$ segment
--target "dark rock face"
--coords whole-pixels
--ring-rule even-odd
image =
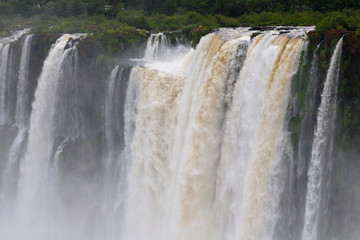
[[[347,43],[349,52],[352,54],[360,53],[360,37],[356,37],[355,33],[354,32],[350,32],[346,34],[344,38],[346,43]]]
[[[78,49],[80,56],[84,59],[89,59],[98,55],[100,51],[100,47],[94,38],[90,37],[88,37],[79,42]]]
[[[342,37],[344,36],[344,40],[346,45],[349,52],[349,53],[353,54],[360,53],[360,37],[356,37],[355,32],[350,32],[345,30],[339,29],[332,29],[327,32],[323,35],[316,33],[316,31],[310,31],[308,34],[311,44],[317,45],[318,44],[323,40],[330,46],[334,44],[334,41],[336,41]]]
[[[310,40],[310,44],[314,46],[315,46],[321,42],[322,41],[322,37],[319,33],[318,35],[315,30],[308,32],[308,34],[307,34]]]
[[[251,31],[265,31],[274,29],[274,27],[270,26],[254,26],[249,29]],[[283,29],[278,29],[281,30],[287,30],[289,29],[285,29],[281,28]]]
[[[348,33],[348,31],[339,29],[332,29],[325,33],[324,39],[329,46],[332,45],[334,40],[336,40],[336,41],[341,38],[344,34]]]

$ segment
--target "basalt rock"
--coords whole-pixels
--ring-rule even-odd
[[[352,54],[360,53],[360,37],[356,37],[355,33],[354,32],[350,32],[346,34],[344,38],[345,38],[345,41],[347,44],[349,52]]]

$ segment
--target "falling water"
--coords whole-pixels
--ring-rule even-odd
[[[151,239],[150,233],[154,237],[161,232],[161,227],[154,224],[164,218],[163,213],[160,209],[164,207],[160,205],[165,199],[163,193],[166,188],[165,184],[169,181],[168,157],[169,157],[173,135],[173,129],[176,124],[177,108],[177,98],[180,94],[182,89],[182,79],[168,74],[160,73],[154,70],[139,69],[141,78],[140,95],[136,124],[136,128],[133,141],[131,145],[132,150],[131,157],[132,165],[129,177],[129,212],[132,223],[131,227],[136,226],[136,229],[128,229],[135,231],[130,233],[132,238],[143,238],[146,236]],[[150,221],[154,221],[151,229],[149,229]],[[141,219],[138,214],[143,211]]]
[[[12,90],[12,86],[16,86],[16,76],[14,76],[14,62],[16,59],[14,52],[14,44],[20,37],[29,32],[30,29],[25,29],[20,31],[14,31],[10,37],[4,38],[0,38],[0,125],[6,124],[11,125],[13,122],[13,113],[15,105],[14,101],[16,94]],[[22,59],[22,57],[26,58],[27,54],[23,51],[21,51],[21,59],[20,67],[27,68],[26,66],[22,66],[21,63],[27,63],[28,59]],[[22,46],[28,49],[26,45],[29,41],[27,35],[24,39]],[[23,71],[20,69],[19,74]]]
[[[125,101],[127,86],[127,80],[129,79],[130,67],[126,66],[116,66],[111,73],[109,80],[105,103],[105,143],[106,149],[104,157],[104,201],[103,206],[106,217],[106,221],[108,221],[106,233],[109,239],[113,239],[117,231],[118,225],[113,223],[120,221],[124,211],[123,201],[125,186],[122,179],[126,176],[126,171],[125,144],[124,133],[125,127],[124,116]],[[118,191],[114,191],[114,187],[119,183]]]
[[[126,161],[124,164],[124,173],[120,175],[118,183],[117,188],[118,193],[117,208],[121,207],[125,212],[122,216],[124,219],[124,215],[128,213],[123,209],[126,209],[128,204],[129,204],[128,199],[128,184],[129,186],[128,177],[129,171],[132,163],[131,150],[131,144],[134,137],[134,133],[136,129],[136,120],[138,113],[138,104],[140,100],[140,95],[141,67],[133,67],[130,73],[126,94],[124,110],[124,153]],[[125,229],[126,225],[122,224],[121,232],[124,236],[126,233]]]
[[[162,33],[157,33],[159,34],[152,34],[149,38],[147,42],[144,58],[144,59],[153,60],[160,60],[165,58],[168,57],[167,54],[170,48],[170,43],[167,37]]]
[[[29,101],[28,96],[28,73],[30,53],[31,41],[33,35],[29,35],[24,38],[20,62],[20,66],[18,75],[17,96],[16,103],[15,126],[17,124],[18,132],[10,148],[7,161],[3,172],[2,179],[1,198],[3,202],[5,198],[11,198],[17,190],[18,169],[19,161],[20,157],[21,157],[27,132],[28,124],[28,119],[29,113],[27,107]],[[6,200],[7,202],[10,200]]]
[[[241,203],[244,193],[244,186],[247,179],[247,165],[257,147],[262,150],[263,142],[256,144],[257,137],[266,141],[272,138],[274,131],[279,135],[284,124],[291,77],[295,72],[304,41],[298,39],[268,34],[258,36],[247,51],[250,38],[247,33],[223,40],[221,35],[211,34],[202,39],[192,56],[189,64],[183,64],[191,68],[183,79],[153,70],[141,69],[142,73],[139,107],[134,140],[132,144],[132,165],[129,178],[130,204],[128,218],[128,239],[157,239],[206,239],[212,237],[216,239],[223,238],[234,239],[245,231],[237,226],[247,224],[242,213],[246,213]],[[269,134],[268,139],[255,134],[257,129],[271,120],[270,129],[258,130]],[[268,107],[279,111],[265,118],[269,114],[263,108],[274,101],[269,99],[275,94],[276,104]],[[268,177],[264,179],[270,186],[272,161],[276,161],[276,156],[270,156]],[[168,82],[171,78],[171,84],[185,81],[180,93]],[[259,62],[263,62],[266,67],[261,71],[251,71]],[[235,68],[234,63],[246,57],[244,64],[240,63],[235,73],[229,70]],[[258,227],[267,225],[261,222],[262,216],[255,214],[252,218],[258,218]],[[267,148],[274,149],[279,144],[275,137],[272,145]],[[218,136],[223,136],[223,124],[225,120],[225,135],[224,143]],[[214,233],[207,228],[212,225],[217,226]],[[259,205],[264,205],[268,200],[264,199]],[[215,200],[215,212],[211,209]],[[246,201],[253,202],[253,198],[248,200],[244,195]],[[172,101],[166,100],[170,94]],[[223,221],[228,223],[218,227]],[[227,111],[226,104],[230,104]],[[234,165],[235,158],[238,163]],[[253,232],[257,231],[255,226]]]
[[[29,100],[28,92],[29,64],[31,44],[32,39],[34,35],[27,35],[24,39],[22,50],[18,79],[17,91],[16,110],[15,121],[20,125],[27,125],[29,114],[28,110],[26,107]]]
[[[274,45],[278,46],[279,50],[277,55],[267,83],[265,88],[264,97],[265,100],[262,107],[259,123],[256,130],[254,148],[245,184],[245,188],[244,203],[242,209],[243,212],[241,222],[240,235],[242,239],[266,239],[270,238],[272,225],[271,218],[271,210],[268,209],[271,196],[270,186],[271,180],[271,175],[279,155],[278,149],[286,113],[286,109],[289,95],[290,80],[294,73],[295,73],[303,42],[298,38],[290,39],[284,36],[281,36],[274,40]]]
[[[21,39],[21,50],[8,41],[0,44],[0,115],[0,143],[10,142],[8,149],[0,145],[1,170],[0,194],[1,198],[0,231],[8,239],[20,240],[29,239],[80,240],[84,239],[129,240],[250,240],[298,239],[309,240],[319,239],[320,204],[328,205],[328,199],[324,196],[330,171],[337,88],[339,75],[342,40],[337,45],[328,71],[317,119],[311,157],[303,236],[299,236],[302,230],[297,217],[291,214],[305,212],[302,205],[288,202],[299,196],[305,199],[305,195],[295,185],[305,170],[307,158],[305,150],[311,152],[311,147],[304,144],[304,132],[315,124],[310,110],[316,108],[318,77],[318,59],[316,53],[311,63],[309,87],[306,97],[299,147],[293,146],[288,128],[290,119],[295,111],[290,89],[295,73],[302,70],[299,64],[303,52],[310,47],[305,33],[311,28],[294,28],[285,33],[275,30],[257,32],[244,28],[232,29],[220,29],[203,37],[195,49],[180,42],[172,43],[164,33],[153,34],[149,37],[143,59],[124,60],[111,71],[92,76],[84,72],[92,60],[83,55],[82,34],[64,34],[52,45],[38,78],[34,101],[30,110],[33,69],[30,69],[36,39],[30,34]],[[16,91],[9,90],[14,78],[17,85]],[[13,103],[7,97],[14,92],[16,96]]]
[[[0,115],[0,123],[1,125],[10,123],[10,119],[9,113],[7,107],[7,88],[9,80],[9,65],[10,63],[9,59],[10,59],[9,53],[10,49],[10,43],[9,43],[4,46],[3,45],[1,49],[0,64]]]
[[[312,139],[313,135],[313,131],[309,131],[312,127],[313,120],[316,118],[314,109],[316,108],[316,98],[318,94],[319,76],[318,70],[319,60],[319,55],[318,51],[320,43],[315,50],[312,60],[311,65],[308,87],[305,97],[304,101],[305,101],[304,105],[305,109],[303,124],[302,124],[300,140],[299,145],[299,159],[297,171],[297,177],[305,173],[307,168],[306,167],[306,159],[310,158],[311,151]]]
[[[326,162],[331,161],[332,147],[331,147],[333,139],[331,137],[334,126],[336,105],[337,99],[338,83],[340,71],[340,60],[342,52],[343,41],[342,37],[337,44],[333,53],[327,75],[322,94],[321,103],[318,112],[316,129],[315,130],[310,163],[308,174],[309,181],[307,187],[305,218],[303,236],[303,240],[313,240],[317,239],[320,212],[319,211],[322,200],[321,197],[321,192],[325,184],[324,182],[324,178]]]
[[[110,76],[108,90],[105,108],[105,139],[107,147],[106,156],[104,158],[105,171],[104,176],[107,178],[104,180],[105,188],[105,195],[104,193],[106,199],[104,205],[105,207],[109,207],[115,205],[108,201],[113,201],[114,196],[110,194],[114,191],[110,190],[108,185],[113,181],[113,173],[114,170],[118,170],[116,167],[118,161],[120,157],[119,149],[121,146],[120,142],[117,142],[116,140],[118,132],[116,128],[115,124],[120,122],[116,110],[117,103],[116,94],[118,89],[115,86],[119,69],[119,66],[116,66],[114,70],[112,71]]]
[[[245,177],[249,158],[252,151],[255,127],[258,121],[262,104],[261,99],[267,76],[271,70],[272,64],[267,63],[273,59],[274,51],[278,50],[271,47],[273,42],[276,37],[271,35],[259,35],[252,43],[248,52],[242,69],[235,85],[233,95],[233,100],[227,112],[225,123],[225,131],[218,174],[218,192],[219,210],[223,216],[217,216],[220,225],[227,221],[230,223],[222,226],[228,229],[223,233],[229,239],[235,239],[239,231],[237,227],[240,223],[241,207]],[[251,71],[259,62],[266,66],[263,70],[255,73]],[[262,52],[267,53],[262,56]]]
[[[57,89],[64,70],[64,61],[70,55],[74,53],[75,47],[65,49],[70,39],[75,39],[80,37],[76,35],[65,34],[56,41],[44,63],[43,70],[38,81],[38,86],[35,95],[35,100],[33,104],[33,110],[31,114],[29,132],[29,139],[25,158],[21,165],[19,209],[25,217],[24,221],[29,221],[28,231],[33,227],[30,233],[35,236],[39,233],[40,226],[34,227],[39,224],[38,220],[42,218],[44,213],[49,213],[48,198],[52,187],[51,186],[49,173],[51,172],[51,153],[54,141],[55,121],[54,117],[56,110],[54,107],[56,104]],[[46,187],[42,184],[46,182]]]

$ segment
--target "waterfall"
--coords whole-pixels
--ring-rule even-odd
[[[118,191],[118,198],[117,207],[121,207],[125,213],[122,215],[121,234],[123,240],[128,233],[127,229],[128,225],[124,220],[125,217],[129,215],[129,211],[127,211],[129,203],[129,180],[128,176],[130,173],[130,168],[132,164],[131,143],[133,142],[134,134],[136,127],[136,120],[138,113],[138,104],[140,100],[140,91],[141,69],[140,67],[133,67],[130,73],[126,93],[124,111],[124,153],[126,161],[122,170],[124,170],[123,174],[120,174],[117,191]]]
[[[74,52],[74,48],[71,48],[64,50],[70,38],[77,37],[73,35],[62,35],[53,46],[46,60],[45,59],[43,70],[38,81],[38,86],[35,95],[35,100],[33,104],[33,112],[31,113],[29,133],[29,140],[26,159],[22,166],[21,184],[24,201],[28,204],[35,200],[35,194],[39,194],[41,193],[36,191],[44,191],[44,189],[40,190],[41,182],[47,180],[46,171],[50,166],[50,156],[53,143],[54,125],[54,117],[56,109],[52,108],[56,105],[57,88],[63,69],[63,63],[67,56]],[[39,188],[34,191],[33,187]]]
[[[304,118],[301,130],[301,134],[299,144],[299,160],[297,172],[297,176],[303,175],[306,171],[306,165],[305,161],[311,156],[306,156],[311,154],[311,148],[313,133],[313,131],[309,131],[309,128],[312,128],[313,119],[316,118],[313,111],[316,106],[315,99],[318,94],[318,90],[319,80],[318,71],[319,60],[318,51],[320,43],[315,50],[314,53],[311,64],[310,73],[309,85],[305,97],[305,103],[304,105],[305,109]]]
[[[300,39],[296,38],[290,39],[284,36],[281,36],[275,39],[274,43],[278,48],[278,54],[275,55],[274,66],[271,70],[268,80],[266,84],[263,98],[264,100],[260,115],[259,123],[256,130],[253,154],[251,158],[249,168],[245,182],[245,193],[243,203],[240,233],[241,239],[268,239],[271,235],[271,230],[273,223],[271,222],[272,212],[268,209],[271,199],[270,191],[272,171],[275,171],[276,161],[279,157],[278,149],[280,142],[281,133],[283,129],[289,95],[289,90],[291,77],[295,73],[303,43]]]
[[[18,128],[18,132],[10,148],[7,161],[5,165],[2,177],[2,186],[0,195],[3,203],[6,198],[11,198],[17,191],[17,184],[18,172],[17,168],[21,157],[27,132],[28,125],[27,120],[29,115],[27,107],[29,101],[28,96],[28,73],[30,53],[31,41],[33,35],[27,35],[23,41],[20,62],[20,66],[18,76],[17,93],[16,104],[15,123]],[[7,199],[6,202],[10,202]]]
[[[165,58],[168,57],[167,54],[170,48],[170,43],[167,37],[162,33],[157,33],[159,34],[152,34],[149,38],[147,42],[144,58],[144,59],[153,60],[160,60]]]
[[[25,157],[21,164],[20,189],[19,201],[21,214],[25,217],[24,221],[28,220],[32,224],[43,224],[39,220],[43,217],[42,214],[49,212],[49,196],[53,187],[51,183],[50,175],[52,166],[51,159],[51,154],[54,142],[54,135],[56,126],[54,117],[57,109],[55,108],[58,94],[59,81],[64,73],[67,71],[65,61],[76,52],[75,46],[69,46],[68,43],[71,39],[78,39],[79,35],[73,35],[65,34],[56,41],[44,63],[42,72],[38,80],[38,84],[35,95],[35,99],[32,107],[33,109],[30,120],[28,143]],[[39,226],[36,229],[33,225],[34,229],[33,234],[38,234]],[[37,220],[33,222],[35,215]],[[46,182],[46,187],[42,184]]]
[[[141,84],[139,92],[140,95],[136,123],[136,129],[131,146],[131,169],[129,177],[129,210],[131,218],[135,221],[132,225],[136,227],[135,231],[130,233],[133,238],[142,238],[147,235],[150,239],[150,234],[160,234],[161,227],[154,225],[150,231],[149,227],[150,221],[154,221],[154,224],[160,222],[162,212],[159,208],[164,208],[160,204],[164,199],[163,193],[166,188],[165,184],[169,181],[168,157],[173,137],[173,129],[176,123],[177,109],[177,96],[180,95],[182,87],[182,79],[167,74],[159,73],[155,70],[147,70],[140,67]],[[140,217],[138,213],[144,210],[144,214]]]
[[[108,239],[113,239],[117,232],[118,224],[113,223],[120,221],[124,212],[124,205],[125,183],[123,183],[123,179],[125,178],[127,165],[125,155],[125,138],[124,134],[125,128],[124,112],[127,87],[127,80],[129,79],[130,71],[130,67],[117,65],[110,74],[109,80],[105,103],[105,141],[106,151],[104,157],[104,201],[103,206],[108,223],[109,221],[107,232]],[[118,188],[117,192],[114,188]]]
[[[24,39],[21,56],[18,77],[17,94],[16,107],[16,111],[15,120],[17,124],[22,125],[27,125],[29,113],[26,107],[28,102],[29,102],[28,89],[29,66],[30,53],[31,45],[31,41],[34,35],[27,35]]]
[[[4,38],[0,38],[0,126],[5,124],[10,125],[13,123],[13,115],[14,109],[16,105],[15,101],[16,91],[13,91],[12,87],[16,85],[16,77],[14,73],[15,69],[14,62],[16,59],[14,52],[15,44],[17,40],[30,31],[30,29],[26,29],[19,31],[13,31],[11,36]],[[22,59],[22,57],[26,58],[27,54],[28,53],[24,52],[25,48],[29,51],[28,46],[30,36],[26,36],[22,44],[23,48],[21,52],[20,66],[22,66],[25,70],[28,59]],[[19,74],[23,71],[20,69]],[[26,65],[21,65],[24,63]]]
[[[101,240],[259,240],[292,239],[315,240],[324,239],[330,216],[336,216],[332,204],[337,196],[332,185],[338,176],[331,173],[334,152],[335,118],[343,39],[338,42],[332,56],[320,101],[319,90],[323,75],[319,62],[325,58],[321,48],[308,40],[306,34],[311,28],[293,28],[286,31],[274,28],[266,31],[254,31],[247,28],[218,29],[202,38],[195,49],[180,41],[171,41],[169,35],[161,33],[149,35],[143,59],[120,59],[119,63],[108,66],[108,62],[83,53],[89,49],[84,34],[63,34],[53,43],[42,66],[37,66],[39,37],[35,35],[18,36],[0,41],[0,211],[0,233],[7,239]],[[293,122],[299,123],[294,131]]]
[[[325,185],[324,178],[327,162],[331,162],[332,156],[332,130],[333,132],[336,110],[339,74],[340,74],[340,60],[342,52],[343,38],[341,38],[337,44],[333,53],[327,74],[321,99],[321,103],[318,111],[316,128],[314,134],[314,139],[312,148],[310,164],[308,172],[308,176],[309,180],[307,186],[305,217],[303,236],[303,240],[313,240],[317,239],[318,233],[318,227],[320,219],[320,207],[322,200],[322,191]]]
[[[141,68],[141,82],[135,133],[132,145],[131,164],[129,179],[129,213],[127,217],[127,239],[180,239],[237,238],[252,228],[253,239],[265,238],[267,231],[254,234],[260,229],[272,223],[271,210],[267,211],[266,222],[262,222],[264,217],[261,213],[251,212],[251,218],[245,214],[251,209],[270,206],[270,197],[259,202],[258,206],[248,207],[254,203],[253,195],[257,188],[246,190],[246,182],[253,181],[259,177],[251,177],[251,171],[257,172],[266,163],[268,172],[264,177],[264,185],[270,186],[273,169],[280,154],[275,151],[281,143],[275,136],[279,139],[285,125],[285,115],[288,102],[290,81],[297,68],[299,56],[304,42],[300,39],[269,34],[259,35],[248,48],[250,38],[247,33],[223,40],[221,34],[211,34],[202,39],[194,53],[190,53],[190,64],[184,63],[189,69],[186,75],[180,74],[178,78],[172,74]],[[252,69],[262,63],[267,67],[253,73]],[[257,156],[274,150],[274,156]],[[251,168],[251,161],[259,161],[258,166]],[[255,217],[259,221],[258,225],[252,226],[252,222]],[[273,143],[268,146],[264,143],[273,139]],[[208,230],[209,226],[214,226],[214,232]],[[264,189],[258,193],[263,194],[268,190]],[[263,137],[259,132],[269,134]],[[224,140],[218,136],[224,136]]]
[[[1,52],[0,61],[0,113],[0,123],[1,125],[10,123],[10,119],[9,113],[7,107],[7,100],[8,102],[7,93],[7,87],[9,83],[9,76],[8,78],[9,72],[10,58],[9,54],[10,50],[10,43],[3,45],[1,45],[0,54]]]
[[[235,239],[238,232],[237,227],[240,223],[241,207],[245,177],[249,158],[251,154],[254,136],[254,132],[259,118],[260,111],[262,104],[261,100],[264,87],[265,87],[266,77],[269,73],[271,68],[271,64],[267,64],[273,57],[273,55],[277,49],[271,47],[275,37],[271,35],[259,35],[251,44],[236,83],[234,87],[233,98],[226,115],[224,130],[224,139],[222,145],[218,174],[218,184],[217,193],[220,206],[218,211],[224,211],[226,208],[226,212],[220,213],[224,216],[217,216],[219,224],[223,224],[226,229],[224,233],[228,239]],[[250,71],[260,63],[266,66],[263,70],[255,73]],[[268,54],[261,55],[262,52],[267,52]],[[229,224],[224,225],[227,220]]]
[[[117,136],[118,132],[115,124],[119,121],[118,115],[116,111],[117,102],[116,95],[118,89],[115,86],[119,70],[119,66],[116,66],[114,70],[111,73],[109,81],[108,91],[106,96],[105,115],[105,139],[107,147],[106,155],[104,158],[105,171],[104,176],[107,178],[104,180],[105,188],[105,195],[104,193],[106,199],[104,205],[106,207],[111,207],[111,201],[115,198],[111,194],[110,185],[113,179],[114,170],[120,170],[116,166],[118,165],[117,160],[118,161],[120,157],[119,148],[121,148],[121,143],[116,141]]]

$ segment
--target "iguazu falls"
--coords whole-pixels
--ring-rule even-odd
[[[147,32],[145,42],[133,45],[115,58],[100,57],[101,46],[94,44],[93,35],[88,33],[47,34],[34,32],[29,28],[14,30],[10,36],[0,37],[0,239],[5,240],[313,240],[360,240],[360,42],[355,33],[338,30],[326,33],[321,37],[314,32],[315,27],[274,26],[270,27],[231,27],[214,29],[195,41],[179,31]]]

